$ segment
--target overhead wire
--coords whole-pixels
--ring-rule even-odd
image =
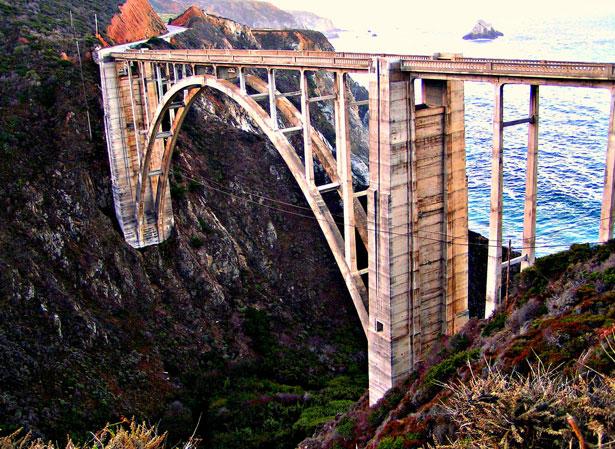
[[[185,178],[209,189],[236,199],[249,202],[268,209],[299,217],[317,221],[321,221],[338,226],[344,226],[343,222],[333,221],[284,209],[256,201],[248,197],[251,193],[241,195],[215,186],[216,182],[207,178],[203,177],[205,183],[192,177],[184,170],[180,168]],[[499,247],[501,246],[488,243],[484,243],[465,241],[455,241],[423,236],[419,238],[436,242],[450,244],[467,246],[492,247]],[[383,234],[405,236],[409,236],[408,232],[401,233],[390,230],[377,229],[369,226],[376,223],[368,221],[366,228],[369,231]],[[570,246],[567,244],[544,244],[540,245],[515,247],[514,250],[526,249],[549,248],[564,248]],[[435,231],[419,230],[417,232],[433,234],[443,234]],[[278,204],[283,204],[295,207],[293,204],[278,200]],[[261,199],[274,200],[269,197],[254,195]],[[601,244],[604,242],[585,242],[591,245]],[[356,224],[352,226],[356,229],[359,227]],[[304,210],[309,208],[302,207]]]

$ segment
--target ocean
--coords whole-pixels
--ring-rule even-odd
[[[604,89],[549,87],[540,87],[539,166],[537,221],[537,254],[542,255],[565,249],[573,243],[597,242],[599,225],[610,108],[610,93]],[[483,57],[608,62],[615,62],[615,14],[585,18],[511,19],[492,24],[505,36],[488,42],[465,41],[460,38],[471,29],[473,24],[453,24],[443,29],[433,29],[434,22],[404,26],[393,25],[344,31],[331,40],[337,51],[375,52],[430,55],[436,52],[456,52],[468,57]],[[466,142],[470,229],[488,236],[490,189],[490,157],[492,138],[493,86],[483,83],[465,83]],[[513,248],[521,246],[527,141],[527,125],[506,128],[504,138],[504,243],[511,239]],[[529,86],[507,85],[504,90],[505,120],[527,117],[529,104]],[[357,76],[357,82],[366,83],[366,77]]]

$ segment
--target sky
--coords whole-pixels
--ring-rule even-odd
[[[494,0],[425,0],[421,1],[411,0],[381,0],[373,1],[341,0],[268,0],[280,8],[288,10],[307,10],[331,19],[339,26],[348,28],[366,25],[382,26],[390,23],[395,25],[410,24],[417,18],[421,18],[423,22],[431,20],[447,23],[467,22],[471,25],[480,18],[494,23],[506,22],[517,19],[536,20],[554,15],[573,17],[577,14],[587,16],[606,14],[615,14],[615,0],[533,0],[516,0],[509,2]]]

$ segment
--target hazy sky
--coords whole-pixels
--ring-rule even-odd
[[[390,21],[396,25],[403,23],[410,23],[418,18],[425,20],[434,20],[438,17],[445,22],[474,21],[480,18],[493,22],[508,21],[518,17],[527,20],[537,20],[554,15],[574,16],[578,14],[585,16],[590,16],[608,13],[615,14],[615,0],[515,0],[511,1],[485,0],[376,0],[365,1],[349,0],[268,0],[284,9],[296,9],[312,11],[331,19],[341,26],[374,24],[383,25]]]

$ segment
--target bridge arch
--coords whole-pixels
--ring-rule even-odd
[[[252,98],[231,82],[207,74],[187,77],[172,85],[160,100],[149,128],[141,168],[137,182],[136,203],[136,213],[137,231],[142,239],[145,219],[147,181],[153,171],[150,166],[163,119],[171,107],[176,96],[184,91],[188,91],[184,98],[184,106],[176,110],[170,132],[163,149],[153,207],[159,233],[164,232],[164,218],[167,198],[166,193],[172,154],[175,148],[178,135],[187,113],[201,91],[208,87],[224,94],[241,106],[270,140],[290,170],[315,216],[331,250],[349,291],[363,328],[368,333],[367,292],[360,275],[352,272],[344,257],[344,240],[329,210],[316,186],[306,179],[303,163],[283,132],[279,130],[267,112]]]

